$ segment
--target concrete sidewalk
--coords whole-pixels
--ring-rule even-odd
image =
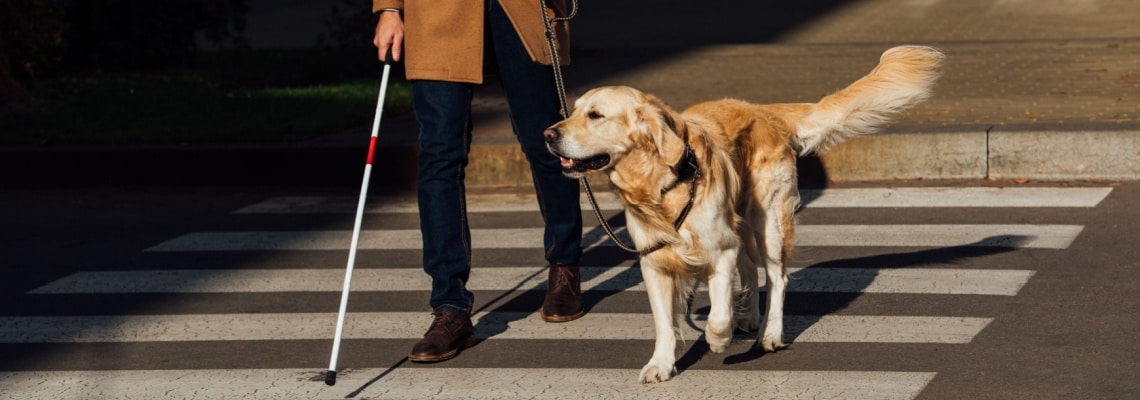
[[[1125,0],[1084,1],[1060,0],[871,0],[854,2],[826,1],[782,9],[746,1],[730,1],[693,8],[672,0],[648,12],[629,2],[585,3],[573,26],[575,63],[565,71],[572,98],[599,85],[628,85],[653,93],[678,109],[703,101],[732,96],[754,102],[811,102],[854,81],[874,67],[881,52],[893,45],[908,43],[932,45],[948,53],[945,73],[932,99],[893,124],[885,134],[858,139],[801,164],[814,172],[809,178],[831,181],[874,181],[904,179],[1140,180],[1140,23],[1140,2]],[[476,186],[528,185],[528,169],[511,133],[504,100],[491,83],[475,103],[476,129],[467,181]],[[414,142],[414,131],[403,137],[401,143]]]
[[[1129,0],[816,0],[792,5],[744,0],[729,0],[694,6],[688,1],[656,1],[650,10],[638,1],[586,2],[572,24],[574,64],[565,70],[571,99],[599,85],[626,84],[652,93],[678,109],[703,101],[732,96],[754,102],[812,102],[870,72],[882,51],[899,43],[937,46],[948,54],[945,72],[932,99],[907,113],[883,134],[858,139],[802,163],[807,179],[836,182],[927,179],[1140,180],[1140,23],[1140,2]],[[305,143],[269,146],[144,149],[146,159],[166,162],[155,168],[181,168],[174,173],[190,181],[341,184],[358,183],[368,135],[368,126]],[[494,82],[481,87],[474,104],[475,130],[467,183],[473,187],[530,185],[529,170],[512,134],[504,100]],[[375,185],[398,189],[411,188],[415,173],[415,122],[408,116],[383,120]],[[251,42],[287,47],[274,32],[289,26],[294,37],[299,23],[283,23],[280,18],[321,15],[322,2],[256,0],[250,22]],[[132,149],[105,150],[101,155],[74,149],[63,157],[119,166],[100,175],[128,174],[147,160],[131,162]],[[10,154],[0,154],[0,164],[11,162]],[[317,30],[321,24],[308,24],[306,29]]]

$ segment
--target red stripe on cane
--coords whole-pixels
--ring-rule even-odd
[[[370,166],[373,162],[373,160],[377,138],[376,136],[372,136],[370,141],[366,164]]]

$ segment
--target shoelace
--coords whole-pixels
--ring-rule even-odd
[[[450,327],[452,320],[448,315],[441,313],[439,314],[433,314],[435,318],[432,323],[429,327],[428,332],[430,332],[438,327],[439,327],[445,330],[449,333],[453,331]]]
[[[555,281],[551,282],[550,281],[551,289],[559,288],[564,286],[573,289],[571,282],[571,277],[573,277],[575,273],[568,271],[558,271],[554,274],[555,276]]]

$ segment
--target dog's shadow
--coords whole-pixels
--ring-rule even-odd
[[[798,279],[807,279],[817,271],[825,269],[858,268],[874,267],[869,271],[909,268],[932,265],[958,264],[965,261],[1014,251],[1031,238],[1025,236],[1004,235],[986,238],[971,244],[910,252],[878,255],[829,261],[810,265],[789,276],[790,286]],[[856,280],[849,282],[854,290],[844,293],[828,293],[824,295],[817,293],[789,293],[785,309],[785,314],[796,313],[796,309],[805,310],[810,309],[811,316],[801,316],[795,325],[785,322],[784,339],[791,346],[799,336],[820,321],[822,317],[844,309],[861,296],[879,274],[875,273],[850,275]],[[709,352],[709,348],[702,335],[676,362],[676,367],[680,373],[693,366]],[[754,361],[768,354],[755,343],[744,352],[725,356],[723,363],[729,365]],[[826,296],[826,300],[815,302],[801,307],[793,302],[791,297]],[[744,333],[738,331],[733,340],[755,340],[756,332]],[[696,328],[691,320],[692,310],[686,317],[686,322]],[[707,313],[707,308],[693,310],[696,314]]]

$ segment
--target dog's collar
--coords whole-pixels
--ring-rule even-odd
[[[680,158],[677,163],[670,167],[676,178],[673,182],[661,189],[662,195],[675,188],[685,181],[690,181],[695,184],[696,179],[700,177],[700,169],[693,149],[687,143]]]
[[[674,222],[674,228],[679,231],[683,223],[692,207],[694,201],[696,184],[701,175],[701,172],[693,149],[686,143],[681,157],[676,164],[670,167],[676,177],[674,181],[660,190],[662,195],[675,188],[683,182],[687,180],[690,182],[689,195],[687,202]],[[640,256],[645,256],[663,248],[669,244],[665,241],[661,241],[652,246],[639,251]]]

